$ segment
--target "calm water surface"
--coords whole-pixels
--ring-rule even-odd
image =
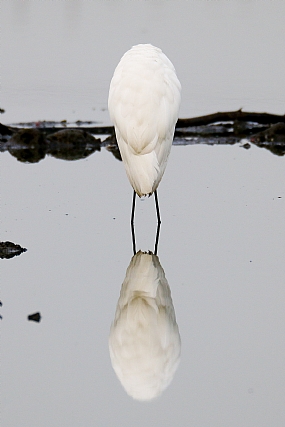
[[[1,261],[1,315],[1,420],[4,427],[69,426],[174,426],[283,427],[285,422],[285,333],[284,319],[285,287],[284,246],[285,178],[284,159],[254,145],[247,151],[237,144],[232,146],[201,146],[173,147],[166,172],[159,189],[162,223],[158,255],[172,294],[172,300],[181,339],[181,362],[171,384],[159,398],[149,403],[137,402],[127,395],[111,366],[108,339],[122,284],[133,254],[129,221],[132,193],[121,163],[105,149],[79,161],[63,161],[49,156],[35,164],[20,163],[7,152],[0,155],[2,241],[9,240],[29,249],[18,257]],[[108,85],[115,66],[123,52],[136,43],[149,41],[161,47],[173,61],[183,85],[182,117],[244,107],[248,110],[284,113],[284,74],[283,35],[284,2],[278,1],[265,3],[249,2],[23,2],[2,2],[2,27],[5,41],[2,45],[3,69],[1,107],[7,110],[1,118],[4,123],[32,120],[91,119],[108,124],[107,101]],[[137,203],[136,229],[138,249],[153,250],[156,229],[154,203],[152,198]],[[39,324],[27,321],[27,315],[39,310],[43,318]]]

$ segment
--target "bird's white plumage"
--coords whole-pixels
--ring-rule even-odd
[[[179,364],[181,343],[169,286],[157,256],[152,254],[139,251],[132,259],[126,273],[116,310],[115,318],[110,330],[109,343],[110,354],[112,365],[118,377],[128,394],[138,400],[150,400],[158,396],[170,383]]]
[[[127,175],[132,186],[138,195],[142,196],[151,194],[156,190],[164,172],[171,147],[180,104],[180,96],[181,86],[172,63],[160,49],[149,44],[141,44],[134,47],[125,53],[115,70],[110,86],[108,105],[111,119],[114,124],[117,139],[122,159],[124,163]]]

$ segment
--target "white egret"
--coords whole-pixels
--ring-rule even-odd
[[[158,257],[151,253],[144,253],[139,251],[132,259],[126,273],[125,279],[122,286],[116,310],[115,318],[110,330],[109,347],[112,365],[121,383],[129,395],[138,400],[150,400],[160,395],[171,382],[180,361],[181,342],[170,290],[164,271],[160,264]]]
[[[157,214],[157,219],[160,224],[158,200],[156,191],[165,170],[173,139],[181,98],[180,94],[181,86],[172,63],[160,49],[149,44],[140,44],[133,47],[124,54],[115,70],[110,86],[108,105],[110,116],[113,123],[119,148],[128,178],[134,190],[131,221],[133,224],[136,194],[140,197],[150,195],[154,192]]]

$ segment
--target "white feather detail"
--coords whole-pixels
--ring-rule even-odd
[[[181,87],[173,65],[160,49],[149,44],[133,46],[134,47],[125,53],[115,70],[110,86],[108,105],[111,119],[114,124],[118,144],[128,177],[132,186],[139,196],[151,194],[155,191],[161,179],[165,169],[167,160],[171,147],[181,99],[180,95]],[[142,173],[142,168],[146,168],[146,172]]]

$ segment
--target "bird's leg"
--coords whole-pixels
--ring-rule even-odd
[[[160,224],[161,224],[160,212],[159,207],[157,192],[155,189],[154,193],[155,201],[156,208],[157,218],[157,223]]]
[[[135,206],[136,197],[136,193],[134,189],[133,196],[132,208],[131,215],[131,224],[135,223],[134,222]]]
[[[133,250],[134,256],[136,253],[136,246],[135,237],[134,222],[135,204],[136,197],[136,193],[134,190],[133,197],[132,207],[131,218],[131,228],[132,236]]]

